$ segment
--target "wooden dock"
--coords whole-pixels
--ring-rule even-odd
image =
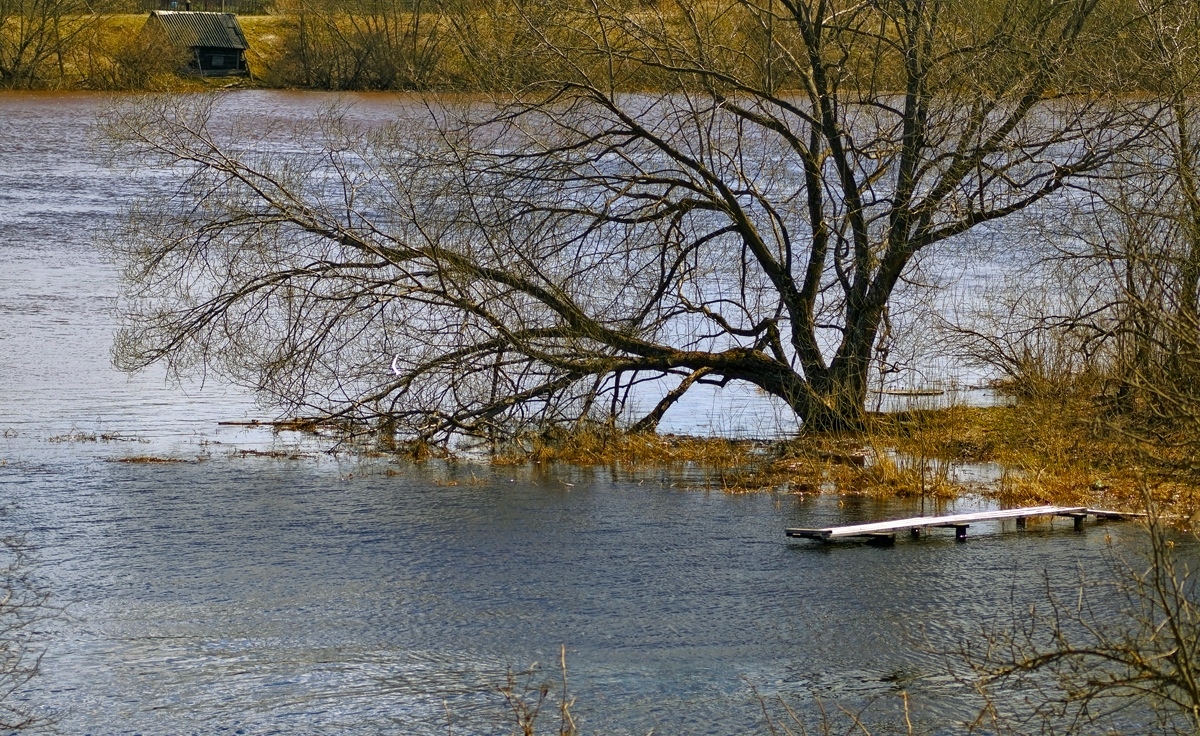
[[[1029,517],[1054,516],[1073,518],[1075,529],[1080,529],[1088,516],[1115,520],[1141,516],[1141,514],[1093,509],[1086,507],[1064,507],[1048,505],[1035,507],[977,512],[933,517],[918,517],[889,520],[854,525],[820,528],[786,528],[786,536],[791,537],[815,539],[826,541],[842,537],[865,537],[884,542],[894,541],[896,532],[907,529],[913,537],[919,537],[932,528],[954,528],[956,539],[965,539],[967,530],[972,523],[1008,519],[1014,519],[1019,527],[1023,527]]]

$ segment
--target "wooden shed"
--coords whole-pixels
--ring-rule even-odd
[[[232,13],[155,10],[151,12],[143,31],[154,35],[177,47],[189,49],[191,56],[187,69],[202,76],[249,76],[245,53],[249,47],[236,16]]]

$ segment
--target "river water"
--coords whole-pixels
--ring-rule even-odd
[[[985,623],[1005,620],[1044,591],[1043,575],[1066,591],[1080,578],[1108,575],[1108,543],[1136,533],[1130,525],[1039,524],[1019,533],[998,524],[974,526],[965,544],[940,537],[886,548],[789,542],[782,530],[921,512],[917,503],[821,495],[729,495],[710,489],[700,469],[649,470],[498,467],[471,461],[406,464],[333,452],[318,440],[229,423],[263,416],[246,394],[211,379],[175,386],[153,371],[129,378],[109,367],[117,273],[91,246],[95,231],[160,180],[153,171],[129,178],[101,167],[89,151],[88,128],[103,100],[93,95],[3,94],[0,102],[0,530],[31,545],[37,578],[69,615],[36,628],[43,672],[17,697],[19,707],[57,719],[62,734],[253,734],[508,733],[514,729],[499,688],[558,679],[563,648],[574,713],[584,732],[602,734],[718,734],[767,732],[757,697],[780,718],[780,697],[814,728],[820,703],[875,708],[867,720],[886,729],[902,723],[900,691],[908,693],[919,731],[953,733],[976,705],[949,677],[936,650],[955,646]],[[761,434],[784,430],[770,407],[742,395],[702,399],[674,414],[665,430]],[[321,94],[239,92],[234,105],[258,115],[303,119],[329,99]],[[393,98],[361,96],[355,114],[384,117]],[[974,510],[983,502],[969,499],[936,510]],[[121,462],[141,456],[178,462]]]

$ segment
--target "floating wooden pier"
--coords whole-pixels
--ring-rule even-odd
[[[919,537],[932,528],[953,528],[957,540],[965,539],[967,530],[972,523],[1008,519],[1014,519],[1019,527],[1023,527],[1029,517],[1054,516],[1073,518],[1075,529],[1080,529],[1088,516],[1104,519],[1115,520],[1141,516],[1142,514],[1094,509],[1086,507],[1064,507],[1048,505],[1035,507],[977,512],[933,517],[918,517],[889,520],[854,525],[819,528],[790,528],[785,531],[788,537],[816,539],[824,541],[844,537],[866,537],[878,541],[888,542],[893,541],[897,532],[907,529],[912,537]]]

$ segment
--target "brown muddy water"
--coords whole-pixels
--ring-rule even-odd
[[[101,167],[89,151],[89,127],[104,98],[89,95],[2,94],[0,106],[0,531],[33,545],[37,577],[71,616],[36,631],[45,653],[41,674],[14,703],[39,715],[54,715],[65,734],[508,734],[513,726],[498,690],[510,673],[541,663],[535,684],[554,674],[564,646],[576,718],[585,734],[726,734],[767,732],[757,697],[782,698],[816,728],[817,700],[856,709],[874,703],[868,722],[886,729],[903,725],[900,691],[908,692],[919,732],[955,733],[977,706],[934,651],[967,641],[980,625],[1020,612],[1044,590],[1043,576],[1067,591],[1080,577],[1108,575],[1107,540],[1137,536],[1132,526],[1031,525],[1025,532],[998,524],[974,526],[966,543],[937,538],[885,548],[789,542],[782,530],[912,514],[916,503],[775,494],[732,496],[708,490],[700,473],[491,467],[479,462],[431,463],[414,467],[326,452],[320,441],[219,423],[262,416],[248,395],[210,378],[177,387],[153,372],[129,378],[109,367],[117,272],[92,248],[93,235],[130,202],[170,180],[164,172],[144,171],[131,179]],[[671,417],[671,431],[765,434],[789,429],[772,408],[750,394],[700,398]],[[232,97],[233,106],[258,119],[305,120],[331,98],[317,93],[243,92]],[[387,120],[392,96],[359,96],[354,115]],[[139,455],[187,461],[155,464],[112,462]],[[974,510],[982,503],[968,500],[936,510]]]

